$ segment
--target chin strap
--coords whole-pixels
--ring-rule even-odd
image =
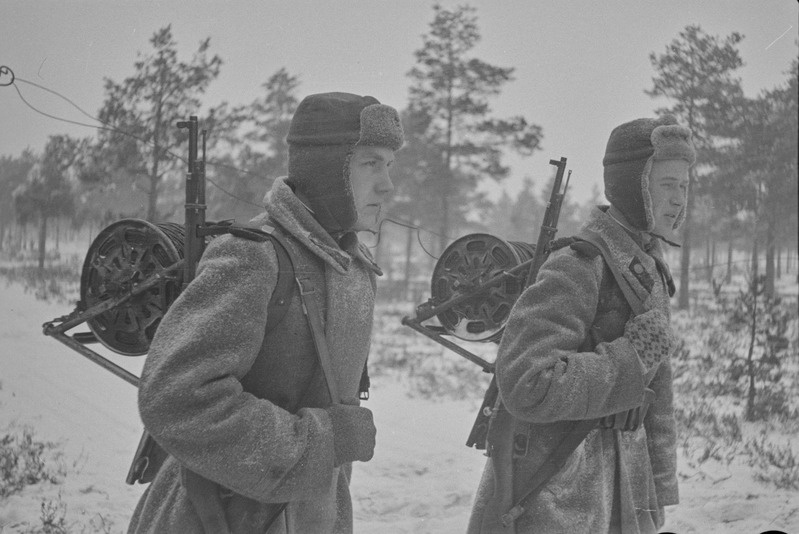
[[[681,248],[681,245],[668,239],[661,235],[654,232],[648,232],[631,228],[627,225],[618,219],[608,209],[607,215],[628,232],[633,235],[641,237],[648,235],[653,238],[656,238],[673,247],[677,248]],[[648,247],[641,247],[646,250]],[[641,239],[642,243],[645,240]]]
[[[669,240],[661,235],[658,234],[653,232],[647,232],[653,237],[662,240],[662,241],[671,246],[677,248],[681,248],[681,245],[675,242]]]

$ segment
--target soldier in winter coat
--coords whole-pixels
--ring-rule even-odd
[[[349,483],[353,462],[372,459],[376,433],[371,411],[359,405],[358,394],[370,344],[376,275],[381,273],[355,232],[376,228],[384,198],[394,190],[387,170],[404,139],[397,111],[371,97],[340,93],[310,95],[300,103],[289,128],[289,177],[277,179],[266,198],[266,212],[249,225],[274,227],[293,254],[295,275],[311,282],[315,291],[309,295],[321,309],[333,374],[340,400],[332,403],[296,285],[284,317],[278,326],[266,333],[267,305],[278,281],[278,259],[273,241],[260,242],[227,235],[212,239],[198,266],[196,277],[169,309],[155,335],[141,378],[138,407],[146,429],[170,455],[139,502],[128,530],[132,533],[351,533],[352,511]]]
[[[497,355],[496,377],[502,403],[494,413],[487,442],[490,456],[477,492],[468,531],[472,533],[510,532],[527,533],[653,533],[664,524],[664,507],[678,503],[675,425],[673,415],[670,355],[675,344],[670,322],[669,298],[675,289],[662,249],[674,242],[673,233],[684,219],[689,166],[696,160],[690,132],[671,117],[656,119],[639,119],[620,125],[611,132],[603,162],[605,193],[611,205],[595,207],[582,231],[605,249],[605,260],[600,248],[578,240],[553,252],[539,271],[536,282],[524,291],[511,312]],[[534,475],[550,460],[559,440],[573,429],[577,421],[590,421],[586,436],[539,492],[527,493]],[[639,314],[633,314],[626,292],[632,291],[640,306]]]

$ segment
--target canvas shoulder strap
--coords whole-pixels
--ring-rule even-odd
[[[617,284],[623,293],[634,314],[639,315],[645,312],[644,302],[633,289],[619,270],[616,264],[612,260],[610,251],[606,242],[602,236],[586,229],[575,239],[587,242],[594,246],[600,253],[603,257],[605,264],[611,272]]]

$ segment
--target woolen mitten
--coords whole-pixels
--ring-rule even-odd
[[[374,424],[372,412],[368,409],[358,406],[339,404],[334,404],[326,409],[332,422],[334,439],[335,466],[354,461],[369,461],[373,456],[375,444],[376,429]]]
[[[634,317],[626,323],[624,336],[632,343],[642,362],[647,370],[651,369],[671,353],[675,344],[674,334],[670,326],[668,317],[659,310],[651,310]]]

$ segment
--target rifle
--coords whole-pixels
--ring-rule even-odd
[[[205,216],[206,207],[205,199],[206,131],[202,130],[202,159],[198,161],[198,118],[192,115],[188,121],[177,121],[177,128],[188,129],[188,171],[186,175],[185,201],[184,255],[182,289],[185,289],[195,276],[197,266],[206,244],[204,235],[209,233],[206,231]],[[132,485],[137,482],[142,483],[151,482],[161,465],[168,455],[145,430],[142,434],[126,478],[126,483]]]
[[[457,240],[445,250],[434,269],[431,299],[417,307],[415,318],[403,317],[402,324],[410,327],[481,367],[484,372],[493,374],[496,366],[442,336],[450,335],[471,341],[498,343],[511,307],[526,287],[534,283],[540,269],[550,252],[550,244],[556,234],[558,221],[571,173],[567,174],[565,186],[563,180],[567,160],[563,157],[549,162],[557,168],[550,198],[547,205],[536,245],[509,243],[493,236],[482,234],[467,235]],[[485,450],[489,422],[499,403],[496,378],[492,377],[466,445]],[[490,251],[472,264],[489,264],[488,270],[474,272],[462,265],[470,252],[486,250]],[[442,326],[421,324],[434,317],[438,318]]]

